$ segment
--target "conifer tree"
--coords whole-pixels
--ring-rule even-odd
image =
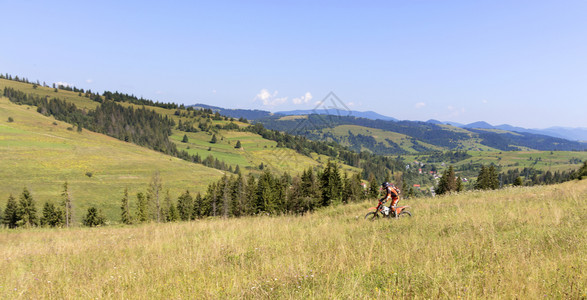
[[[187,134],[184,134],[182,141],[182,143],[187,143],[189,140],[187,136]],[[181,120],[180,121],[181,123]]]
[[[239,172],[236,177],[230,183],[230,189],[231,207],[232,209],[231,214],[236,217],[244,215],[246,210],[244,205],[246,201],[245,188],[245,181],[243,176]]]
[[[243,204],[244,208],[244,214],[247,215],[251,215],[255,213],[255,208],[254,204],[256,199],[256,195],[257,185],[256,179],[252,173],[250,173],[247,180],[246,179],[245,192],[245,203]]]
[[[371,198],[378,198],[380,189],[378,184],[376,181],[375,176],[371,173],[369,176],[369,184],[368,197]]]
[[[475,184],[475,189],[487,190],[492,189],[499,189],[499,183],[498,176],[496,172],[495,168],[492,164],[487,168],[482,164],[477,180]]]
[[[45,202],[43,209],[42,214],[40,221],[41,226],[45,226],[54,227],[63,226],[65,219],[63,211],[55,207],[54,203]]]
[[[73,207],[71,196],[68,187],[68,182],[66,181],[63,186],[63,190],[61,195],[63,198],[62,206],[65,216],[65,227],[69,227],[73,225],[73,218],[72,205]]]
[[[198,219],[202,217],[203,216],[202,211],[203,213],[204,203],[203,198],[201,194],[199,193],[197,193],[195,198],[194,199],[192,216],[190,217],[193,219]]]
[[[228,178],[225,173],[224,175],[219,182],[217,186],[218,190],[217,193],[219,194],[222,201],[222,214],[224,218],[225,218],[229,217],[231,208],[230,187],[229,182],[229,178]]]
[[[460,192],[464,190],[464,187],[462,183],[462,178],[459,176],[458,175],[456,182],[456,191],[459,192]]]
[[[499,181],[497,172],[493,164],[489,166],[488,185],[491,190],[492,189],[498,189],[499,187]]]
[[[319,184],[316,176],[313,171],[312,167],[310,167],[302,174],[301,183],[301,195],[300,204],[302,212],[311,211],[317,206],[321,203],[321,194]]]
[[[178,199],[177,205],[177,209],[179,214],[179,216],[182,221],[186,221],[190,220],[193,212],[193,200],[189,192],[189,190],[186,190]]]
[[[167,222],[174,222],[178,220],[179,218],[176,205],[173,202],[170,193],[169,189],[167,189],[165,195],[162,212],[162,219],[166,221]]]
[[[237,142],[235,146],[236,149],[240,149],[242,147],[241,144],[240,140],[237,140]]]
[[[160,202],[162,186],[161,178],[159,172],[160,171],[156,171],[153,176],[148,189],[148,197],[151,207],[153,207],[153,216],[156,221],[159,222],[161,221],[161,206]]]
[[[211,139],[210,143],[217,143],[217,138],[215,134],[214,133]]]
[[[124,224],[132,224],[132,218],[130,210],[129,200],[128,193],[128,188],[125,188],[123,197],[121,201],[121,222]]]
[[[146,222],[148,219],[148,204],[147,200],[142,192],[138,192],[140,193],[137,193],[137,216],[136,220],[140,223]]]
[[[484,165],[481,165],[481,168],[478,174],[478,176],[475,185],[475,189],[487,189],[486,185],[487,179],[486,181],[487,173],[486,169]]]
[[[321,206],[327,206],[332,205],[341,202],[342,188],[342,182],[338,168],[337,164],[333,161],[329,160],[325,169],[320,177],[320,186],[322,197],[322,201]]]
[[[88,209],[87,213],[82,222],[84,226],[93,227],[97,226],[101,226],[105,224],[105,218],[101,211],[96,208],[92,206],[92,207],[88,208]]]
[[[259,213],[263,212],[272,213],[276,210],[276,203],[274,188],[275,181],[273,177],[267,169],[260,177],[257,186],[255,208],[255,212]]]
[[[2,222],[3,224],[9,228],[16,228],[19,220],[18,217],[18,205],[14,197],[13,197],[11,193],[8,198],[4,212],[4,216]]]
[[[447,184],[447,188],[448,192],[453,192],[457,191],[457,186],[455,173],[452,165],[450,165],[448,169],[447,176],[447,181],[446,179]]]
[[[32,196],[26,187],[25,187],[20,197],[18,205],[18,212],[19,224],[20,224],[26,227],[34,226],[38,225],[36,206],[34,200]]]

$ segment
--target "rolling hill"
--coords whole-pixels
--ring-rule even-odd
[[[462,150],[475,151],[484,150],[507,151],[527,150],[570,151],[582,151],[587,149],[587,143],[580,142],[525,132],[515,132],[491,128],[484,128],[483,124],[478,124],[480,128],[462,128],[428,122],[402,121],[388,121],[342,116],[324,116],[316,114],[294,119],[275,116],[257,120],[268,128],[303,135],[314,140],[330,139],[337,142],[345,143],[351,148],[356,150],[363,149],[382,155],[404,154],[424,151],[445,150]],[[375,129],[392,133],[401,134],[404,139],[409,139],[413,145],[401,145],[402,139],[389,139],[385,142],[379,141],[373,137],[362,135],[358,138],[350,139],[337,127],[342,125],[350,125],[362,127],[362,131]]]
[[[264,138],[259,134],[242,130],[250,125],[227,117],[183,108],[167,108],[160,106],[147,106],[147,110],[151,110],[180,124],[172,128],[169,140],[177,149],[176,155],[167,155],[159,150],[122,141],[122,137],[114,138],[115,134],[108,135],[90,131],[86,128],[80,131],[77,123],[71,124],[40,113],[36,106],[18,105],[0,96],[0,155],[2,162],[0,173],[0,207],[4,207],[9,194],[18,196],[26,186],[30,190],[39,205],[47,201],[57,203],[61,200],[62,185],[67,181],[74,199],[75,212],[79,217],[90,206],[95,206],[103,210],[109,220],[118,221],[120,212],[120,202],[124,189],[128,188],[133,199],[137,192],[145,192],[151,178],[155,172],[160,172],[164,189],[168,189],[174,198],[187,189],[193,193],[204,192],[209,184],[217,180],[224,174],[232,174],[238,165],[242,173],[259,175],[266,169],[280,175],[286,172],[296,176],[308,168],[321,169],[330,158],[316,153],[301,154],[294,150],[277,146],[277,141]],[[81,114],[93,111],[101,105],[98,95],[39,86],[0,78],[0,90],[7,88],[45,99],[56,97],[76,106]],[[120,101],[116,102],[135,111],[144,110],[145,106],[138,103]],[[360,169],[338,162],[344,172],[357,173]],[[195,156],[202,160],[198,163],[191,162]],[[218,137],[215,143],[210,142],[212,136]],[[240,149],[235,147],[238,141],[241,145]]]

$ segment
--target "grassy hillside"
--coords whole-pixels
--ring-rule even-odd
[[[311,166],[322,168],[327,159],[319,160],[317,156],[312,158],[301,155],[293,150],[281,149],[276,149],[276,142],[265,139],[259,135],[247,132],[217,129],[216,126],[222,126],[233,123],[241,127],[249,126],[248,124],[232,120],[219,119],[210,121],[212,132],[186,132],[175,130],[170,139],[177,145],[179,150],[185,150],[190,154],[199,154],[203,159],[210,155],[234,167],[238,163],[243,173],[260,173],[258,166],[263,164],[273,171],[279,173],[288,172],[295,175]],[[53,88],[39,86],[35,88],[30,84],[4,79],[0,79],[0,88],[9,87],[28,93],[40,96],[58,97],[74,104],[78,107],[88,109],[94,109],[99,103],[75,92],[64,90],[59,90],[55,93]],[[190,117],[188,112],[184,110],[178,116],[175,109],[167,109],[159,107],[147,107],[160,114],[172,118],[176,123],[183,122],[193,122],[196,127],[198,122],[203,120],[199,118]],[[341,164],[344,170],[350,172],[358,172],[359,169]],[[209,143],[213,132],[218,135],[218,142],[214,144]],[[138,108],[143,106],[130,103],[121,102],[119,104]],[[190,138],[188,143],[181,143],[184,133]],[[243,149],[234,148],[239,139],[243,145]]]
[[[82,213],[92,204],[104,210],[109,220],[119,221],[120,203],[124,188],[128,187],[131,195],[146,190],[147,184],[154,173],[159,171],[163,180],[164,187],[169,189],[174,198],[182,191],[188,188],[192,191],[204,191],[207,185],[221,176],[221,171],[191,163],[103,135],[84,130],[80,133],[68,129],[72,126],[37,113],[34,107],[16,105],[10,102],[6,98],[0,97],[0,155],[2,163],[0,170],[0,207],[4,208],[9,194],[18,196],[24,187],[30,188],[39,210],[44,201],[59,201],[63,183],[68,180],[70,186],[78,219],[81,219]],[[86,176],[87,172],[92,173],[92,177]],[[10,116],[14,121],[8,122]]]
[[[120,201],[124,188],[128,187],[132,198],[139,190],[144,192],[152,175],[159,170],[165,188],[169,188],[173,199],[188,188],[192,192],[203,192],[208,184],[218,179],[225,172],[184,161],[86,130],[78,134],[72,125],[38,114],[35,107],[17,105],[0,96],[0,153],[3,166],[0,170],[0,207],[4,208],[9,194],[18,196],[24,187],[30,188],[39,211],[45,201],[59,202],[63,182],[68,181],[75,202],[75,211],[78,222],[89,206],[94,205],[104,210],[108,219],[115,222],[120,219]],[[199,154],[202,160],[211,155],[234,168],[238,165],[243,173],[261,173],[260,165],[278,174],[286,171],[295,176],[309,167],[322,168],[328,158],[316,155],[312,157],[304,156],[290,149],[276,148],[276,142],[265,139],[258,134],[216,128],[233,122],[240,128],[249,124],[220,118],[214,120],[206,119],[212,129],[208,132],[186,132],[175,130],[170,138],[181,150],[185,150],[190,154]],[[58,97],[86,109],[94,109],[98,103],[74,92],[43,87],[35,88],[30,84],[0,79],[0,88],[9,87],[40,96]],[[157,107],[148,107],[172,118],[177,122],[197,122],[205,120],[192,116],[184,110],[177,116],[176,110]],[[358,168],[342,165],[344,171],[357,172]],[[210,143],[212,133],[219,138],[215,144]],[[188,143],[181,142],[185,133],[190,138]],[[239,149],[234,148],[238,140],[243,146]],[[123,101],[122,105],[141,107]],[[9,116],[15,122],[8,122]]]
[[[0,278],[0,297],[7,299],[24,298],[211,298],[349,298],[353,299],[378,298],[430,298],[578,299],[586,297],[587,289],[584,271],[587,267],[587,207],[587,181],[583,180],[560,185],[466,193],[433,199],[427,198],[410,203],[414,215],[411,219],[364,221],[362,217],[372,202],[327,208],[303,217],[258,217],[234,219],[214,219],[185,223],[156,224],[117,228],[97,228],[10,230],[0,229],[0,268],[6,272]]]
[[[348,141],[349,132],[355,135],[361,134],[371,136],[379,143],[382,143],[386,146],[391,147],[389,141],[399,145],[402,149],[408,152],[417,152],[414,148],[414,143],[412,138],[406,135],[394,132],[355,125],[340,125],[332,128],[322,129],[325,134],[329,133],[337,137],[341,144],[347,146],[353,146]],[[418,144],[431,150],[443,150],[443,148],[422,142],[419,142]],[[362,150],[368,150],[367,148]]]

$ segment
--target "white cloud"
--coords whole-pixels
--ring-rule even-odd
[[[313,97],[310,92],[306,92],[304,95],[298,98],[296,98],[292,99],[293,103],[296,104],[305,104],[309,102]]]
[[[263,89],[255,96],[254,100],[258,100],[262,101],[263,105],[268,106],[274,106],[282,104],[286,102],[287,102],[287,97],[277,98],[278,92],[279,91],[274,91],[272,94],[268,89]]]
[[[86,79],[85,82],[88,83],[93,83],[93,80],[91,79]]]
[[[418,109],[425,107],[427,105],[423,102],[419,102],[415,104],[415,108]]]
[[[457,108],[451,105],[450,104],[447,108],[449,111],[450,112],[449,117],[455,117],[465,113],[465,108]]]
[[[481,101],[483,102],[481,103],[484,103],[485,104],[489,102],[485,99]]]
[[[213,92],[211,93],[216,94],[217,92],[217,90],[215,89],[211,91]]]
[[[55,82],[56,87],[57,86],[60,86],[71,87],[72,85],[66,82],[61,82],[61,81],[59,82]]]
[[[348,106],[350,107],[355,105],[355,103],[353,102],[348,102],[347,105]]]

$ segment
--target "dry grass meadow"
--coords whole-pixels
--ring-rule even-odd
[[[188,299],[253,298],[336,298],[357,299],[390,298],[430,299],[435,298],[584,299],[587,289],[585,276],[587,253],[587,180],[558,185],[485,192],[472,192],[443,197],[402,202],[412,206],[413,218],[366,222],[362,218],[371,204],[367,202],[328,208],[302,217],[289,216],[199,220],[194,222],[97,228],[0,230],[0,298],[97,299],[136,299],[159,298]]]

